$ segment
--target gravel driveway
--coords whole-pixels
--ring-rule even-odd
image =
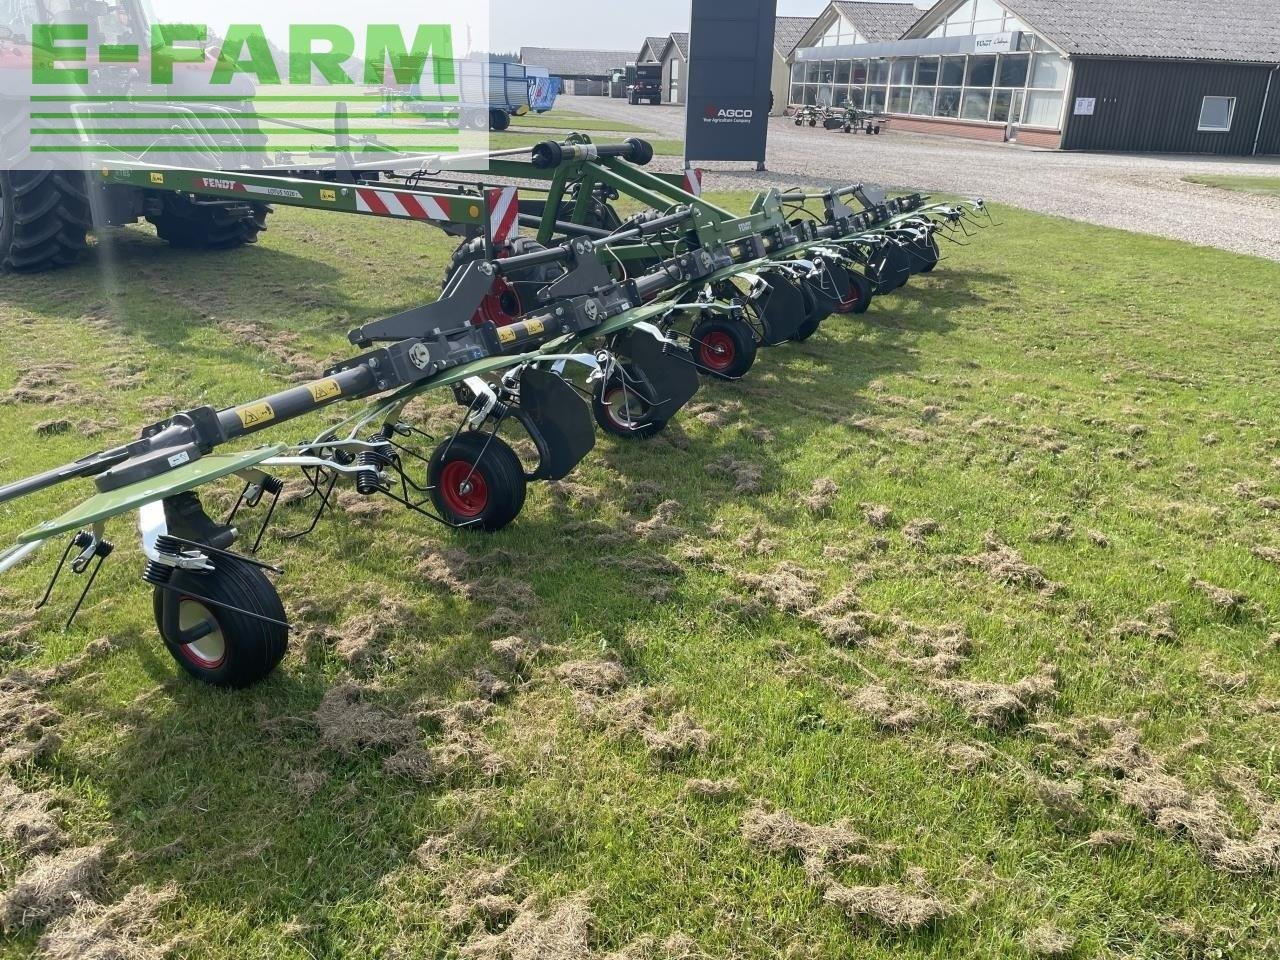
[[[935,136],[889,131],[876,138],[797,127],[786,117],[771,120],[767,174],[730,170],[726,164],[700,164],[715,172],[709,184],[712,189],[798,183],[840,187],[857,181],[984,198],[1048,214],[1191,242],[1280,261],[1280,199],[1231,192],[1184,182],[1182,178],[1196,174],[1280,175],[1280,158],[1244,159],[1189,156],[1059,152]],[[559,102],[564,109],[619,123],[620,131],[638,127],[656,131],[663,138],[683,139],[684,113],[680,106],[631,106],[624,100],[563,96]],[[680,160],[657,157],[655,168],[679,169]]]

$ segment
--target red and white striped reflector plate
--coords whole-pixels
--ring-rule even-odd
[[[503,246],[517,234],[519,227],[519,211],[518,190],[513,186],[503,188],[494,188],[487,191],[489,206],[491,241],[495,247]]]
[[[365,188],[356,188],[358,212],[391,217],[429,221],[448,221],[453,219],[450,203],[446,198],[435,198],[403,192]]]

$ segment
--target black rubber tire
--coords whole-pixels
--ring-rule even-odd
[[[85,173],[64,171],[0,171],[0,272],[35,272],[65,267],[75,264],[87,249],[86,237],[93,225]]]
[[[874,284],[861,273],[853,269],[847,269],[851,290],[857,294],[856,299],[846,303],[840,313],[858,315],[865,314],[870,306],[875,294]]]
[[[511,124],[511,115],[504,110],[490,110],[490,119],[489,126],[491,131],[498,132],[502,132],[508,129]]]
[[[225,250],[256,243],[260,234],[267,229],[267,218],[272,209],[266,204],[252,203],[248,213],[239,212],[234,206],[215,206],[194,203],[184,198],[167,196],[162,214],[147,218],[155,227],[159,237],[175,247],[186,249]]]
[[[213,561],[216,571],[210,575],[176,570],[170,582],[171,587],[237,609],[231,609],[184,600],[181,593],[158,587],[153,591],[153,614],[166,648],[186,673],[205,684],[220,688],[243,689],[264,680],[276,669],[286,653],[289,630],[285,627],[237,611],[244,610],[285,623],[287,617],[276,588],[259,567],[234,557],[218,556]],[[212,621],[220,631],[225,650],[220,662],[200,657],[194,648],[181,646],[164,634],[164,615],[166,604],[195,604],[188,607]]]
[[[732,320],[708,319],[698,323],[691,332],[691,351],[700,372],[714,378],[724,380],[739,380],[748,373],[756,361],[758,348],[754,333],[746,324]],[[720,351],[714,350],[714,346],[720,346]]]
[[[614,405],[618,396],[626,397],[628,404],[643,404],[643,400],[635,396],[636,387],[623,388],[623,378],[617,373],[596,385],[592,396],[592,412],[598,426],[606,433],[615,437],[632,440],[649,438],[665,430],[668,422],[646,419],[643,412],[632,419],[624,420],[616,413]],[[624,366],[628,384],[639,384],[639,389],[648,389],[647,381],[635,367],[629,364]],[[630,405],[624,417],[630,415]]]
[[[509,445],[499,437],[475,431],[466,431],[438,446],[429,462],[427,479],[431,498],[440,516],[454,525],[486,532],[499,532],[513,522],[522,510],[527,495],[527,479],[519,458]],[[477,476],[483,484],[484,497],[475,501],[476,509],[463,509],[461,487],[455,496],[446,492],[445,487],[454,471],[461,472],[463,467],[474,468],[473,484]]]

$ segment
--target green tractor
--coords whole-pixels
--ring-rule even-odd
[[[4,99],[0,109],[0,271],[40,271],[72,265],[85,251],[90,232],[148,220],[167,243],[186,248],[226,249],[254,242],[265,228],[270,209],[264,202],[194,199],[174,193],[108,185],[92,173],[79,170],[39,169],[15,161],[28,144],[27,129],[34,122],[27,100]],[[120,103],[100,100],[49,104],[50,111],[66,113],[58,124],[79,124],[123,106],[134,113],[153,113],[169,132],[156,138],[156,146],[180,141],[188,151],[192,144],[209,143],[208,130],[236,130],[246,146],[267,142],[247,113],[252,90],[239,77],[229,88],[227,101],[203,106],[198,116],[183,104],[130,99],[149,71],[150,29],[141,1],[135,0],[0,0],[0,71],[31,74],[34,25],[72,17],[89,25],[88,63],[94,90],[119,92]],[[180,98],[182,91],[206,87],[214,54],[206,47],[203,62],[175,64],[173,84],[167,88]],[[139,64],[124,67],[99,61],[98,48],[107,45],[135,45],[141,50]],[[196,166],[209,167],[228,163],[225,153],[220,161],[193,152]],[[262,163],[249,152],[234,155],[238,164],[248,166]],[[22,83],[2,85],[10,89],[22,89]]]

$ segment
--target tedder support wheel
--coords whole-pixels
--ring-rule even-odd
[[[429,463],[427,479],[432,500],[441,516],[451,524],[491,532],[500,531],[514,521],[523,508],[527,489],[526,475],[518,457],[509,445],[495,435],[474,431],[467,431],[439,445]]]
[[[65,171],[0,171],[0,271],[33,272],[68,266],[76,262],[87,248],[86,236],[92,226],[92,217],[84,173]]]
[[[666,428],[667,422],[651,419],[650,404],[644,399],[651,389],[647,380],[633,365],[625,365],[596,386],[592,399],[592,407],[595,420],[602,430],[611,435],[625,439],[643,439],[656,435]]]
[[[738,380],[745,376],[755,363],[758,348],[753,332],[743,323],[720,320],[703,320],[691,332],[691,347],[700,372],[719,379],[728,380]]]
[[[216,569],[210,573],[174,571],[167,588],[155,587],[153,598],[154,616],[167,649],[183,669],[193,677],[214,687],[245,688],[263,680],[275,670],[286,652],[288,634],[286,614],[275,587],[259,567],[232,556],[220,555],[213,560]],[[165,628],[172,608],[177,608],[178,635],[171,635]],[[184,644],[179,642],[190,634],[196,634],[194,641]]]
[[[511,124],[511,115],[503,110],[494,109],[490,111],[490,130],[497,132],[501,132],[507,130]]]
[[[198,203],[176,197],[166,199],[163,213],[147,218],[155,227],[160,238],[176,247],[190,249],[229,249],[256,242],[260,233],[267,229],[267,217],[271,211],[267,205],[258,203],[249,204],[247,211],[244,204],[218,204]]]
[[[862,314],[866,313],[872,301],[874,294],[872,282],[859,272],[849,269],[847,273],[850,281],[850,293],[848,299],[842,302],[837,312],[844,314]]]

